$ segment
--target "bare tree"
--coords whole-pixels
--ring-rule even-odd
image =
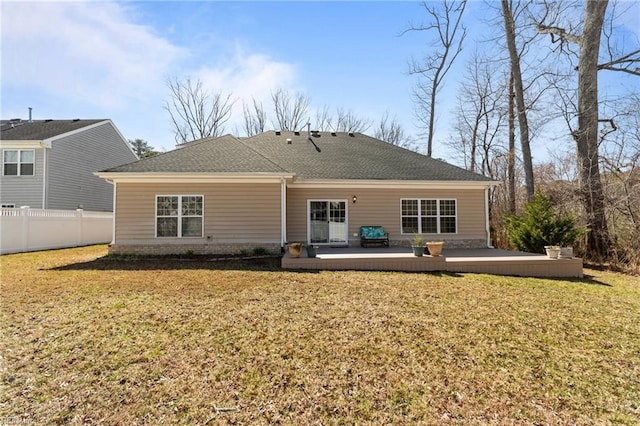
[[[333,130],[332,123],[332,118],[330,114],[329,107],[325,105],[321,110],[317,110],[315,116],[315,129],[320,131],[324,131]]]
[[[254,98],[252,98],[251,106],[243,102],[243,115],[244,131],[247,136],[253,136],[262,133],[266,130],[266,126],[267,118],[266,113],[261,102],[259,102]]]
[[[516,215],[516,189],[515,168],[516,160],[515,137],[515,120],[514,83],[513,74],[511,71],[509,81],[508,104],[508,140],[507,163],[507,177],[508,199],[508,215]]]
[[[346,110],[342,108],[337,108],[335,121],[330,124],[334,131],[339,132],[366,132],[371,125],[371,123],[368,119],[357,117],[352,110]]]
[[[206,90],[200,80],[193,82],[189,78],[182,80],[176,78],[166,81],[170,91],[170,100],[166,102],[164,108],[169,113],[174,130],[176,142],[180,144],[207,137],[221,135],[224,130],[224,124],[229,120],[234,102],[231,98],[231,94],[214,93]]]
[[[404,130],[397,120],[396,115],[392,118],[389,117],[389,113],[387,110],[382,117],[377,127],[374,132],[374,137],[394,145],[409,149],[413,148],[413,144],[411,138],[406,135]]]
[[[466,30],[462,23],[462,18],[466,5],[466,0],[459,1],[451,0],[442,0],[441,7],[436,7],[431,3],[423,2],[422,5],[431,19],[429,24],[410,27],[405,33],[409,31],[435,31],[437,35],[437,41],[433,44],[434,50],[420,61],[414,60],[410,66],[409,74],[416,74],[421,77],[414,89],[414,100],[416,104],[416,113],[419,120],[427,129],[427,156],[432,157],[435,122],[436,97],[443,84],[444,79],[463,48],[463,43],[466,37]]]
[[[310,100],[307,96],[302,93],[296,93],[293,97],[287,90],[279,89],[271,94],[276,118],[274,124],[279,130],[291,131],[298,130],[308,122],[308,111]]]
[[[513,82],[513,93],[515,100],[518,122],[523,164],[524,164],[526,190],[528,199],[532,198],[534,194],[534,186],[533,169],[529,136],[529,125],[527,117],[527,108],[525,102],[524,88],[520,63],[520,54],[516,45],[516,33],[513,2],[509,0],[501,0],[502,13],[504,20],[505,35],[509,54],[511,71],[511,78]]]
[[[537,26],[539,32],[551,35],[552,43],[558,43],[562,52],[567,43],[577,44],[579,48],[577,73],[578,72],[577,106],[578,128],[572,133],[576,143],[580,181],[584,207],[590,230],[587,240],[587,249],[589,254],[600,259],[608,256],[610,245],[610,238],[605,211],[605,197],[600,174],[599,157],[599,110],[598,71],[603,69],[621,72],[620,67],[631,70],[632,65],[640,62],[637,51],[632,52],[599,64],[599,56],[608,0],[592,0],[585,3],[581,34],[575,34],[553,22],[546,22],[550,15],[549,7]]]
[[[503,155],[504,149],[497,143],[504,126],[504,105],[506,101],[506,88],[502,75],[496,67],[494,62],[475,54],[468,67],[458,95],[458,108],[455,128],[458,136],[451,142],[452,147],[464,155],[466,167],[471,171],[482,173],[494,178],[493,157],[498,154]]]

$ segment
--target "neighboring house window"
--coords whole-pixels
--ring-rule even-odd
[[[457,233],[456,199],[401,199],[401,217],[402,233],[431,233],[435,234],[446,233]]]
[[[34,150],[7,150],[9,149],[3,151],[3,175],[8,176],[19,176],[34,175]]]
[[[203,196],[156,196],[156,233],[157,237],[202,237],[203,233]]]

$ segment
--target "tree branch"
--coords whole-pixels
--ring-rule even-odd
[[[551,36],[552,43],[555,43],[559,41],[569,41],[577,44],[581,44],[582,37],[569,33],[562,28],[553,26],[548,26],[541,24],[537,24],[536,27],[537,31],[541,34],[550,34]],[[555,36],[559,37],[556,40]]]
[[[640,65],[634,69],[628,68],[633,64],[640,64],[640,56],[635,57],[633,56],[640,55],[640,48],[623,56],[617,59],[612,60],[608,62],[598,65],[598,70],[606,70],[624,72],[628,73],[633,75],[640,76]],[[618,66],[615,65],[622,65]]]

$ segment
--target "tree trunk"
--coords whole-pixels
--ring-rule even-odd
[[[587,239],[587,252],[601,259],[607,256],[610,243],[604,207],[604,197],[599,168],[598,139],[598,82],[597,78],[599,49],[602,30],[608,0],[586,0],[584,27],[580,48],[580,56],[578,68],[578,129],[574,135],[577,145],[577,154],[582,196],[589,226],[591,230]]]
[[[509,52],[511,68],[511,74],[514,80],[515,98],[517,109],[517,113],[521,146],[525,176],[526,190],[528,199],[531,200],[534,193],[534,185],[532,161],[529,139],[529,131],[524,98],[524,91],[520,63],[520,59],[517,52],[515,36],[515,25],[511,8],[509,4],[508,0],[501,0],[502,12],[504,19],[506,40]]]
[[[509,87],[508,118],[508,160],[507,164],[508,186],[508,211],[510,215],[516,215],[516,199],[515,176],[515,118],[514,85],[513,72],[510,75]]]

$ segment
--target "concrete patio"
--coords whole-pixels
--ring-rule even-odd
[[[581,258],[561,259],[551,259],[544,255],[495,249],[444,249],[441,256],[434,257],[427,255],[420,257],[415,257],[409,247],[370,248],[352,247],[323,247],[318,248],[317,257],[308,258],[304,248],[299,258],[292,258],[288,252],[282,257],[281,266],[285,269],[318,270],[365,270],[421,272],[433,271],[463,273],[482,273],[513,276],[572,278],[583,278],[583,264]]]

